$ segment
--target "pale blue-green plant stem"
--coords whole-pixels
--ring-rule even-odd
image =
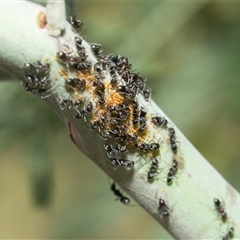
[[[50,76],[52,87],[49,91],[49,97],[42,99],[65,123],[72,135],[78,148],[104,171],[132,197],[170,233],[177,239],[221,239],[227,232],[229,228],[233,226],[235,230],[235,237],[240,236],[240,225],[239,221],[240,209],[240,195],[204,158],[185,137],[152,100],[146,102],[141,95],[137,95],[137,100],[152,114],[158,114],[168,119],[171,126],[175,128],[180,150],[176,157],[180,164],[178,172],[171,186],[166,185],[166,179],[173,157],[170,147],[167,130],[157,128],[150,124],[150,140],[153,138],[161,144],[161,156],[159,156],[159,174],[151,185],[147,180],[147,173],[150,167],[149,159],[139,157],[137,153],[129,154],[128,158],[135,161],[134,169],[128,171],[123,168],[113,169],[103,148],[104,141],[98,136],[99,132],[89,130],[89,121],[74,119],[74,110],[59,110],[58,100],[62,98],[71,97],[64,87],[64,80],[59,73],[59,69],[63,67],[55,60],[56,52],[68,47],[74,49],[74,39],[75,33],[65,19],[63,2],[54,5],[55,10],[59,8],[59,12],[52,13],[51,5],[53,1],[49,1],[48,14],[54,14],[47,17],[51,23],[48,28],[42,29],[38,28],[37,20],[40,12],[46,12],[45,8],[27,1],[13,2],[0,2],[0,67],[18,79],[23,80],[23,74],[22,67],[24,63],[38,61],[49,61],[51,65]],[[224,207],[229,217],[226,223],[222,222],[214,207],[213,201],[215,197],[225,201]],[[169,206],[170,216],[161,218],[161,213],[158,209],[158,200],[162,196]],[[97,61],[91,51],[88,43],[84,41],[83,45],[86,49],[90,60],[94,65]],[[109,80],[109,73],[105,72],[106,80]]]

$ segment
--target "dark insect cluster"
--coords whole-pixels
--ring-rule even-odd
[[[146,180],[152,183],[159,173],[160,155],[162,143],[160,139],[156,139],[152,135],[151,128],[156,127],[169,133],[171,132],[169,145],[175,155],[178,149],[174,147],[175,141],[175,133],[174,129],[168,126],[168,122],[164,117],[152,115],[139,99],[139,94],[147,106],[150,100],[152,91],[146,87],[146,83],[147,79],[141,76],[136,70],[132,70],[132,65],[127,57],[114,54],[103,55],[102,44],[95,43],[91,43],[89,49],[96,58],[97,62],[90,61],[86,48],[86,43],[83,37],[79,35],[83,27],[83,22],[75,17],[70,17],[70,23],[76,34],[74,39],[75,45],[74,50],[66,45],[63,50],[56,52],[56,59],[63,67],[58,71],[64,80],[64,86],[69,97],[58,99],[59,108],[63,111],[72,110],[76,120],[83,120],[91,131],[96,131],[104,142],[103,147],[109,160],[108,164],[116,171],[132,171],[136,170],[137,161],[132,159],[130,156],[138,154],[140,158],[146,159],[145,164],[149,164],[148,158],[150,161],[150,167],[148,167]],[[38,61],[34,63],[28,63],[24,65],[25,80],[24,83],[26,90],[33,92],[38,92],[42,94],[49,90],[49,83],[48,76],[50,64]],[[127,204],[130,200],[122,195],[120,191],[116,189],[115,184],[112,184],[111,189],[121,202]],[[165,205],[158,206],[161,211],[161,217],[167,215],[169,208]]]
[[[141,158],[150,160],[150,167],[148,168],[146,180],[152,183],[159,173],[159,162],[162,143],[160,138],[156,141],[152,135],[151,128],[156,127],[156,131],[161,130],[165,131],[165,135],[169,137],[169,141],[165,141],[175,156],[178,150],[176,143],[176,136],[174,128],[170,127],[167,119],[158,115],[152,115],[139,99],[139,95],[143,95],[141,99],[145,100],[147,105],[150,100],[152,91],[146,87],[146,83],[147,79],[141,76],[136,70],[132,70],[132,66],[127,57],[114,54],[103,55],[102,44],[94,43],[90,43],[90,50],[97,60],[94,64],[89,60],[83,37],[78,35],[74,37],[76,51],[67,47],[68,51],[61,51],[57,52],[57,58],[64,68],[61,73],[65,80],[65,88],[69,93],[70,99],[59,99],[59,106],[61,110],[71,109],[75,109],[75,119],[81,119],[87,123],[90,130],[96,131],[104,142],[103,147],[109,159],[109,163],[115,170],[122,171],[119,169],[134,170],[137,162],[131,159],[131,155],[138,154]],[[178,168],[178,163],[175,157],[168,174],[168,183],[171,181]],[[70,22],[73,28],[80,33],[83,23],[75,17],[71,17]],[[74,73],[74,77],[68,75],[69,72]],[[145,160],[145,165],[149,162]]]
[[[74,49],[67,47],[63,50],[56,53],[57,61],[63,66],[58,72],[64,80],[64,84],[68,97],[57,100],[61,111],[72,110],[76,121],[82,120],[90,131],[96,131],[96,135],[100,136],[103,142],[102,146],[108,158],[108,163],[115,171],[124,171],[133,172],[142,166],[135,160],[137,156],[144,161],[144,165],[148,166],[146,172],[147,176],[145,180],[152,184],[159,174],[159,167],[162,163],[161,154],[163,144],[167,144],[168,148],[172,157],[170,166],[167,173],[167,178],[166,185],[171,186],[180,164],[179,157],[179,147],[175,129],[171,125],[165,117],[151,113],[147,107],[150,103],[152,90],[145,87],[147,79],[141,76],[136,70],[132,70],[132,65],[127,57],[115,54],[103,54],[102,45],[97,43],[91,43],[89,47],[83,37],[79,35],[83,26],[83,22],[75,17],[70,17],[70,23],[76,34],[74,39],[75,45]],[[22,83],[27,91],[34,93],[38,93],[42,96],[51,96],[43,94],[49,89],[50,81],[48,77],[51,64],[38,61],[33,63],[27,63],[23,65],[24,77]],[[161,197],[158,202],[158,210],[160,214],[160,218],[165,217],[170,215],[170,210],[164,198]],[[214,205],[217,212],[221,218],[222,222],[227,221],[228,217],[223,204],[216,198],[214,198]],[[111,186],[111,190],[117,198],[124,204],[129,204],[130,199],[124,196],[116,187],[115,182]],[[234,228],[231,227],[222,239],[232,239],[234,235]],[[161,139],[156,139],[151,128],[155,128],[155,132],[159,132],[162,137]],[[87,52],[95,56],[95,62],[88,56]],[[130,156],[134,156],[133,160]]]
[[[32,63],[25,63],[23,66],[24,79],[25,80],[21,81],[26,91],[29,91],[33,93],[34,94],[36,93],[43,94],[48,88],[50,81],[48,78],[49,71],[50,65],[49,63],[43,63],[39,61]]]

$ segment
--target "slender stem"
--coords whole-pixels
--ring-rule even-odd
[[[104,141],[100,136],[103,130],[90,130],[90,126],[96,117],[107,111],[106,106],[125,98],[109,87],[110,75],[107,69],[101,72],[108,92],[105,107],[99,108],[96,95],[90,81],[88,81],[87,91],[80,93],[86,104],[91,101],[94,107],[92,114],[81,119],[76,119],[77,110],[73,108],[61,110],[58,103],[63,99],[70,99],[75,102],[77,93],[66,88],[66,83],[64,78],[77,76],[77,71],[71,70],[56,60],[56,52],[61,51],[76,51],[74,36],[78,35],[64,19],[65,9],[62,5],[54,6],[56,11],[58,7],[61,14],[53,15],[51,7],[51,1],[49,1],[47,15],[45,8],[27,1],[22,1],[18,3],[0,3],[0,26],[5,26],[0,28],[0,66],[24,83],[23,63],[40,61],[49,62],[51,66],[49,76],[51,87],[43,94],[38,94],[65,123],[73,141],[80,150],[93,161],[130,195],[177,239],[219,239],[233,226],[235,231],[235,237],[240,235],[240,225],[238,220],[240,211],[240,196],[236,190],[229,185],[226,181],[204,158],[192,145],[152,100],[146,101],[140,92],[136,96],[136,100],[147,112],[147,129],[145,134],[139,134],[141,141],[149,144],[154,142],[160,144],[160,150],[155,153],[140,151],[138,146],[132,144],[124,158],[134,162],[134,167],[128,170],[120,166],[116,169],[113,168],[103,147],[104,143],[114,144],[113,140]],[[213,201],[214,197],[225,201],[224,209],[229,216],[225,224],[217,212]],[[152,163],[153,156],[159,160],[159,167],[152,183],[148,181],[147,176]],[[82,45],[88,56],[87,60],[94,66],[98,61],[87,42],[83,40]],[[175,129],[178,146],[177,154],[171,150],[169,135],[170,126]],[[168,128],[156,127],[151,121],[151,117],[158,115],[168,120]],[[179,166],[171,185],[166,184],[167,176],[175,158]],[[163,198],[168,208],[169,216],[165,216],[163,211],[159,207],[159,198]],[[97,75],[92,70],[86,74],[80,75],[88,79]],[[127,125],[127,129],[133,131],[132,125]],[[47,24],[45,19],[52,19]],[[123,83],[122,78],[118,82]],[[21,17],[24,11],[24,18]]]

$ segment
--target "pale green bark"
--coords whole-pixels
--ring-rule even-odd
[[[240,226],[239,222],[240,210],[240,195],[204,158],[172,123],[176,131],[177,138],[180,143],[180,151],[176,159],[181,163],[177,174],[171,186],[166,185],[166,178],[173,156],[168,141],[168,136],[165,130],[160,131],[151,124],[150,128],[152,137],[161,144],[161,159],[159,165],[160,169],[158,176],[151,185],[147,180],[147,174],[150,164],[144,159],[139,160],[138,154],[131,154],[129,158],[135,160],[136,164],[133,171],[128,171],[122,168],[113,169],[103,149],[104,141],[98,137],[98,131],[89,131],[89,121],[85,122],[74,118],[74,110],[61,111],[57,103],[57,99],[69,97],[64,86],[64,79],[60,76],[58,70],[63,67],[55,60],[56,52],[63,49],[65,44],[74,49],[74,33],[68,23],[66,24],[65,35],[58,37],[52,37],[47,29],[40,29],[35,22],[40,11],[46,12],[42,6],[25,1],[15,3],[8,2],[0,3],[0,67],[10,73],[18,79],[23,79],[22,64],[39,60],[44,61],[47,57],[51,65],[50,76],[52,80],[51,85],[56,87],[52,90],[56,93],[43,100],[51,107],[66,124],[76,142],[77,147],[103,170],[161,224],[177,239],[220,239],[230,226],[234,226],[235,232],[235,237],[240,236]],[[214,207],[213,201],[215,197],[225,201],[225,207],[230,220],[223,224]],[[159,114],[167,118],[158,106],[152,101],[146,102],[140,94],[137,99],[153,114]],[[158,201],[159,197],[164,197],[170,209],[170,216],[161,218],[158,209]],[[84,42],[92,63],[96,62],[88,44]],[[61,20],[65,15],[56,16]],[[58,26],[53,26],[53,30],[57,30]],[[64,24],[60,24],[61,31]],[[109,79],[108,72],[105,79]]]

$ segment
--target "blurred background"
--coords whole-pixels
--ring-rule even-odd
[[[96,1],[92,2],[68,1],[68,15],[76,14],[84,23],[85,29],[83,33],[87,41],[102,43],[105,54],[114,53],[127,56],[141,75],[148,78],[148,86],[154,90],[152,97],[179,128],[208,160],[236,189],[240,191],[240,152],[239,148],[240,138],[240,43],[240,3],[208,2],[106,2]],[[96,166],[76,149],[70,140],[65,126],[43,102],[25,90],[18,81],[0,81],[0,88],[0,207],[0,238],[36,238],[89,239],[125,239],[129,238],[142,239],[173,239],[143,210],[137,206],[125,206],[117,201],[110,190],[110,186],[107,176]],[[1,74],[0,78],[8,80],[12,77]]]

